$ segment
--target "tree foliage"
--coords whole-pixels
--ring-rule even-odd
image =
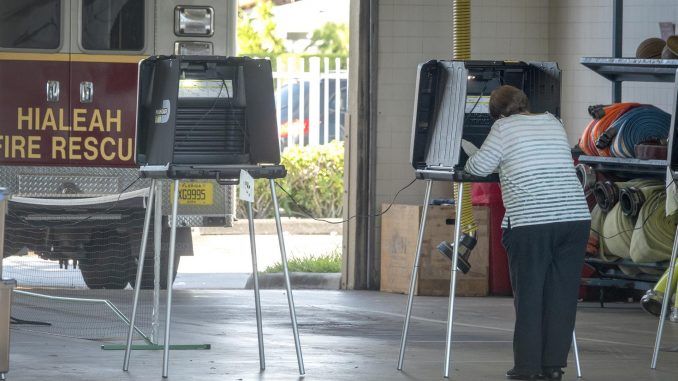
[[[259,0],[252,11],[248,13],[240,9],[238,13],[237,39],[238,47],[238,53],[241,55],[264,56],[277,56],[285,51],[283,40],[275,34],[276,24],[274,18],[273,9],[274,3],[270,0]]]
[[[314,48],[319,54],[324,55],[342,56],[347,57],[349,53],[348,49],[349,43],[349,33],[347,24],[328,22],[320,28],[315,30],[310,37],[310,42],[306,49]]]

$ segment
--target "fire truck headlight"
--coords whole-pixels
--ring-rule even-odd
[[[213,34],[214,18],[214,12],[211,7],[201,6],[177,6],[175,9],[175,34],[178,36],[210,36]]]
[[[213,46],[211,42],[193,41],[180,41],[176,42],[175,41],[174,52],[175,55],[213,55]]]

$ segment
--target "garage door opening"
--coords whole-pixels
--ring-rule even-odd
[[[332,1],[314,0],[288,1],[262,1],[240,0],[238,10],[237,39],[237,55],[270,59],[273,67],[275,96],[282,161],[288,173],[286,178],[277,180],[280,209],[283,220],[290,271],[325,274],[319,278],[333,278],[332,288],[338,288],[342,263],[342,240],[343,232],[345,145],[349,96],[349,0]],[[251,277],[252,265],[249,256],[249,242],[245,203],[238,201],[234,226],[230,228],[194,228],[193,237],[195,256],[183,258],[175,286],[189,288],[243,288]],[[282,271],[273,215],[273,206],[267,181],[256,181],[253,208],[256,224],[259,272],[275,274]]]

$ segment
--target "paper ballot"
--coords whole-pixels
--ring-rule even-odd
[[[469,141],[464,139],[461,140],[461,145],[463,150],[469,157],[474,155],[479,149],[479,148]]]

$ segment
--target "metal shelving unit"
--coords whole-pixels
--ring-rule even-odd
[[[644,160],[633,158],[602,157],[596,156],[585,156],[583,155],[578,158],[579,162],[590,166],[598,172],[602,172],[611,173],[623,178],[631,177],[635,178],[640,177],[647,177],[663,179],[666,176],[667,160]]]
[[[678,75],[678,60],[622,58],[623,26],[623,0],[613,0],[613,22],[612,45],[613,57],[608,58],[592,57],[585,57],[580,60],[582,64],[612,82],[612,102],[622,102],[622,85],[624,81],[647,82],[675,82]],[[658,176],[672,165],[665,160],[633,160],[635,161],[583,157],[583,162],[588,161],[600,170],[616,174]],[[619,267],[619,263],[606,263],[589,258],[588,262],[590,266],[598,267],[598,273],[603,275],[603,279],[584,279],[584,285],[587,281],[596,282],[606,281],[611,286],[618,286],[613,283],[624,282],[628,288],[643,289],[647,283],[651,288],[656,281],[652,279],[628,279],[637,278],[619,274],[612,268],[608,271],[605,266]],[[663,299],[650,369],[656,369],[671,292]],[[670,261],[653,264],[634,264],[637,268],[650,266],[658,272],[665,268],[669,268],[668,285],[672,282],[676,259],[676,241],[674,236],[674,246]],[[672,117],[671,140],[676,137],[674,133],[677,114]],[[672,174],[676,178],[675,167]],[[609,276],[610,270],[615,275]],[[674,104],[674,114],[676,109]]]
[[[622,83],[627,81],[640,82],[674,82],[678,68],[678,60],[624,58],[614,57],[609,58],[601,57],[583,57],[580,63],[613,83],[613,92],[612,97],[614,102],[621,102]],[[620,265],[629,267],[644,268],[651,267],[658,270],[667,269],[668,263],[640,264],[629,261],[619,262],[605,262],[595,258],[587,258],[586,263],[595,269],[600,278],[586,278],[582,280],[582,284],[592,286],[626,288],[645,290],[652,288],[658,279],[659,275],[630,276],[618,269]],[[586,156],[582,155],[578,157],[579,162],[590,166],[599,172],[607,173],[619,178],[631,178],[644,177],[664,179],[666,175],[667,160],[643,160],[632,158]],[[615,52],[621,55],[621,48],[616,46],[619,42],[615,42]],[[618,36],[621,40],[621,30]]]
[[[583,57],[580,62],[583,65],[609,80],[613,82],[635,81],[638,82],[674,82],[676,73],[678,69],[678,60],[654,59],[620,58]]]

